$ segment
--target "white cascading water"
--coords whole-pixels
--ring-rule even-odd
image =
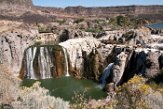
[[[28,49],[26,54],[27,68],[27,78],[32,79],[36,79],[34,70],[33,66],[33,62],[36,54],[37,48],[37,47],[32,48],[34,49],[30,48]]]
[[[106,82],[106,80],[109,76],[111,72],[112,66],[113,68],[114,63],[110,63],[104,70],[102,74],[101,80],[101,84],[102,88],[105,86]]]
[[[36,73],[34,69],[34,62],[35,58],[38,58],[37,61],[38,59],[38,64],[39,64],[38,66],[40,74],[41,78],[40,76],[41,79],[52,78],[52,75],[51,68],[54,67],[54,63],[52,62],[52,58],[50,54],[51,54],[52,50],[51,48],[44,47],[40,47],[38,50],[38,47],[32,47],[28,49],[26,53],[26,57],[27,71],[27,78],[30,79],[37,79],[36,75],[35,75]],[[65,61],[65,76],[70,76],[69,72],[68,61],[67,52],[65,48],[63,48],[64,57]],[[38,51],[39,49],[39,55],[36,57],[36,51]]]
[[[69,70],[68,68],[68,64],[67,53],[65,48],[63,48],[64,55],[65,61],[65,65],[66,69],[65,76],[70,76],[68,69]]]
[[[43,47],[40,47],[40,58],[38,59],[40,68],[40,72],[41,76],[42,79],[51,78],[51,76],[52,78],[50,69],[51,67],[51,61],[47,48]]]

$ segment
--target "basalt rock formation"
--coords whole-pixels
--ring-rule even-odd
[[[160,14],[162,11],[163,7],[161,5],[156,7],[154,6],[136,6],[132,5],[134,6],[125,6],[109,7],[97,7],[93,8],[89,7],[81,7],[83,6],[75,7],[69,7],[65,8],[65,11],[68,13],[74,14],[85,15],[89,16],[90,15],[99,15],[97,16],[103,15],[105,16],[109,14],[126,14],[135,15],[133,14],[137,15],[146,13],[147,14],[153,14],[151,13],[155,12],[155,14]]]
[[[130,29],[126,31],[122,30],[112,31],[106,31],[104,36],[102,37],[100,37],[97,39],[106,44],[121,44],[136,45],[146,45],[144,44],[155,42],[161,39],[162,38],[158,38],[158,40],[156,36],[156,38],[152,38],[151,35],[150,30],[147,28],[142,28],[138,29]]]
[[[68,34],[64,34],[69,37],[65,40],[58,44],[62,46],[67,50],[68,56],[68,60],[69,72],[73,75],[78,78],[87,78],[92,79],[100,82],[103,74],[103,70],[111,63],[114,63],[113,68],[107,68],[112,70],[106,70],[106,72],[109,71],[108,76],[105,78],[107,82],[114,82],[116,85],[125,82],[136,74],[140,74],[145,77],[149,78],[153,77],[158,74],[159,71],[162,67],[162,51],[158,48],[152,49],[148,43],[151,42],[151,44],[158,43],[161,37],[154,38],[147,29],[143,30],[131,30],[120,32],[106,32],[106,34],[102,36],[97,39],[90,35],[91,36],[83,35],[86,33],[82,33],[84,38],[74,37],[73,35],[74,33],[68,30],[66,30]],[[30,73],[25,69],[29,66],[33,66],[34,67],[33,71],[37,79],[38,78],[44,78],[43,75],[50,75],[50,77],[57,77],[65,74],[65,64],[63,52],[58,54],[54,56],[47,54],[52,54],[48,51],[51,49],[43,49],[41,53],[39,46],[43,45],[34,45],[35,47],[30,50],[28,49],[25,56],[26,64],[21,71],[24,69],[23,73],[21,72],[21,78],[28,77]],[[54,40],[51,42],[60,38],[62,36],[44,35],[40,35],[42,36],[37,35],[36,40],[40,40],[37,42],[44,44],[50,44],[47,39]],[[43,54],[47,56],[41,56],[45,58],[44,61],[49,59],[52,61],[47,61],[47,67],[45,64],[45,69],[39,69],[44,67],[39,66],[42,64],[38,64],[41,62],[38,53]],[[50,74],[42,73],[42,70],[51,69],[50,65],[53,65],[48,62],[53,62],[54,69],[49,71],[45,70]],[[63,66],[62,64],[58,65],[57,59],[64,61]],[[111,41],[114,44],[109,44],[105,41]],[[30,56],[29,62],[27,62],[27,56]],[[30,62],[35,64],[26,65]],[[124,39],[124,42],[121,42],[120,39]],[[59,59],[57,56],[61,56]],[[61,66],[58,69],[57,66]],[[34,48],[39,48],[35,50]],[[21,56],[23,57],[23,53]],[[30,60],[34,60],[32,62]],[[32,55],[35,54],[36,56]],[[61,69],[63,70],[56,70]],[[55,62],[54,59],[52,59],[55,58]],[[51,53],[54,54],[56,53]]]
[[[125,6],[109,7],[81,7],[83,6],[75,7],[68,7],[64,9],[66,10],[63,10],[69,14],[73,14],[85,16],[97,16],[95,17],[101,16],[99,17],[106,16],[104,17],[109,16],[126,15],[133,16],[138,16],[142,18],[146,18],[155,20],[157,19],[161,20],[163,18],[163,14],[162,13],[163,7],[162,5],[154,6],[138,6],[132,5],[134,6]]]
[[[120,84],[127,80],[136,74],[140,74],[146,77],[150,78],[156,75],[163,66],[162,61],[162,53],[160,47],[155,47],[155,49],[152,49],[152,44],[159,43],[161,44],[160,40],[163,38],[151,35],[149,30],[138,29],[140,30],[117,31],[119,32],[110,31],[98,38],[94,38],[91,33],[83,32],[75,32],[66,30],[68,34],[64,34],[69,38],[58,44],[64,47],[67,51],[68,55],[67,56],[68,60],[69,72],[70,73],[78,78],[87,78],[99,81],[103,74],[103,70],[111,63],[114,63],[112,70],[109,72],[111,72],[106,79],[106,81],[111,82],[115,82],[116,84]],[[20,70],[21,74],[20,77],[22,78],[26,77],[30,77],[30,73],[26,70],[28,66],[32,66],[35,68],[32,70],[34,73],[36,78],[44,78],[44,76],[51,75],[48,77],[57,77],[65,74],[65,58],[63,54],[63,50],[58,50],[62,53],[57,52],[55,53],[48,52],[52,49],[41,49],[40,46],[47,45],[51,46],[56,41],[61,37],[60,35],[44,33],[39,34],[38,32],[33,30],[29,31],[19,31],[14,30],[12,31],[8,31],[1,33],[0,42],[1,42],[0,51],[1,49],[0,56],[0,60],[1,64],[8,66],[16,75]],[[47,65],[40,65],[41,60],[40,57],[45,57],[43,61],[47,60]],[[124,58],[121,58],[121,54],[124,52]],[[30,50],[28,47],[32,45],[34,46]],[[79,37],[74,37],[76,33]],[[120,39],[125,40],[122,43]],[[59,61],[63,61],[63,63],[57,62]],[[107,44],[110,42],[114,44]],[[48,62],[53,62],[53,65],[50,63]],[[42,72],[49,72],[48,74]],[[44,45],[38,45],[42,43]],[[48,61],[49,58],[52,61]],[[40,68],[46,68],[41,70]],[[119,70],[113,70],[118,68]],[[56,66],[52,68],[51,66]],[[51,69],[50,71],[46,70]],[[123,64],[121,63],[123,60]],[[117,72],[120,70],[121,72]],[[54,54],[52,55],[47,54]],[[59,58],[57,57],[62,56]],[[120,78],[113,78],[118,77]]]
[[[130,45],[121,45],[113,44],[115,45],[109,44],[103,44],[95,39],[79,38],[81,39],[73,39],[60,43],[60,45],[64,46],[67,50],[70,57],[70,60],[75,73],[74,75],[78,77],[83,78],[81,77],[90,78],[98,81],[100,80],[100,76],[102,76],[102,70],[106,67],[111,63],[114,63],[113,68],[112,66],[111,70],[105,70],[110,72],[107,78],[104,78],[108,81],[113,82],[117,85],[122,83],[126,81],[130,78],[137,74],[143,75],[144,77],[151,78],[157,75],[162,65],[161,63],[162,61],[161,55],[162,57],[162,53],[163,52],[158,49],[145,48],[141,47],[135,46],[135,44],[128,46]],[[91,46],[90,43],[94,44],[96,45]],[[93,63],[97,63],[94,66]],[[110,69],[109,66],[108,69]]]
[[[113,82],[116,86],[117,84],[118,86],[118,84],[120,81],[122,77],[125,70],[126,63],[127,57],[127,55],[123,52],[122,52],[118,55],[117,55],[116,59],[112,68],[112,72],[113,78],[112,76]]]
[[[18,29],[16,30],[11,30],[1,33],[0,34],[0,64],[4,64],[4,65],[9,67],[12,71],[14,74],[18,74],[19,71],[21,67],[22,63],[22,62],[24,51],[27,47],[33,44],[34,44],[34,40],[37,33],[37,31],[33,31],[33,30],[30,31]]]
[[[85,61],[87,60],[84,61],[92,51],[92,49],[99,46],[100,42],[95,39],[96,38],[91,37],[87,37],[85,38],[71,39],[67,41],[60,43],[60,45],[66,48],[70,58],[71,64],[74,69],[74,75],[79,78],[82,78],[84,74],[82,73],[84,73],[84,69],[87,69],[85,68],[84,68],[84,64],[86,65]],[[96,78],[95,76],[94,78]]]
[[[55,16],[67,18],[74,18],[82,16],[83,17],[89,17],[87,16],[96,17],[114,17],[120,15],[133,16],[131,17],[138,16],[141,18],[145,18],[155,20],[161,20],[163,17],[163,6],[161,5],[142,6],[138,6],[134,5],[130,6],[126,6],[108,7],[84,7],[80,6],[76,7],[67,7],[63,9],[64,8],[55,8],[34,6],[32,3],[32,0],[1,0],[0,3],[0,8],[1,14],[9,16],[14,12],[17,17],[17,15],[16,14],[24,12],[29,12],[36,11],[32,14],[36,15],[35,14],[39,16],[41,14],[39,13],[43,13],[41,15],[45,14],[49,16]],[[9,14],[6,14],[8,13],[9,11]],[[7,13],[5,13],[6,11]]]

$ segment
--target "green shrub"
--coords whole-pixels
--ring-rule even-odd
[[[39,33],[48,33],[52,32],[49,28],[45,27],[38,26],[38,29]]]
[[[62,25],[67,21],[63,19],[64,20],[59,20],[55,21],[60,24],[58,25]]]
[[[1,103],[0,105],[0,109],[3,109],[3,107]]]
[[[82,18],[78,18],[80,19],[77,19],[73,22],[76,23],[78,23],[76,24],[83,22],[85,20]]]
[[[117,87],[115,91],[116,94],[115,95],[111,101],[109,103],[107,107],[112,107],[112,109],[157,109],[162,109],[163,105],[162,103],[163,97],[163,89],[158,90],[154,90],[149,86],[151,85],[146,84],[146,82],[145,78],[136,75],[132,78],[126,83],[121,86]]]
[[[148,85],[144,84],[144,79],[140,76],[135,76],[125,84],[121,86],[118,87],[116,91],[116,97],[115,95],[116,102],[115,102],[116,104],[115,109],[148,109],[147,105],[144,101],[144,96],[145,96],[149,93],[149,89],[150,87]]]
[[[63,99],[53,97],[49,95],[49,91],[46,89],[40,87],[40,82],[36,82],[33,86],[29,88],[25,87],[23,87],[23,88],[20,92],[20,96],[18,98],[22,100],[18,102],[22,102],[20,103],[25,105],[23,106],[26,107],[29,109],[37,109],[35,108],[42,109],[69,109],[69,103],[62,100]]]

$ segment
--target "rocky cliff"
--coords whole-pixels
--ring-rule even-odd
[[[82,16],[83,17],[90,17],[88,16],[95,17],[112,17],[120,15],[134,16],[138,16],[142,18],[146,18],[154,20],[161,20],[163,17],[163,6],[161,5],[140,6],[133,5],[131,6],[124,6],[106,7],[84,7],[80,6],[76,7],[56,8],[50,7],[45,7],[33,6],[32,1],[33,0],[1,0],[0,3],[0,13],[8,16],[12,14],[15,12],[16,17],[18,13],[23,12],[35,12],[32,14],[40,14],[44,16],[45,15],[50,17],[51,16],[55,16],[65,18],[77,18]],[[5,13],[8,12],[9,12],[9,14]]]
[[[95,16],[100,16],[102,15],[107,16],[111,14],[116,14],[114,15],[119,14],[133,15],[146,14],[161,14],[163,13],[162,9],[163,11],[163,6],[159,5],[161,6],[125,6],[109,7],[84,7],[78,6],[80,7],[69,7],[65,8],[65,10],[67,13],[74,14],[85,15],[89,16],[87,15],[92,16],[90,15]]]
[[[34,40],[37,33],[38,32],[31,30],[32,31],[28,30],[30,31],[27,30],[18,29],[14,30],[10,30],[2,33],[0,33],[0,64],[4,64],[4,65],[9,67],[12,71],[14,74],[18,74],[18,73],[20,70],[22,63],[23,56],[24,54],[24,50],[29,46],[32,44],[34,44]]]
[[[92,79],[99,81],[101,74],[102,76],[102,71],[106,67],[111,63],[114,63],[113,67],[111,68],[111,72],[109,81],[115,82],[115,86],[116,84],[120,84],[127,80],[136,74],[140,74],[144,76],[144,77],[151,78],[158,74],[160,69],[162,68],[162,53],[161,47],[155,46],[156,45],[162,42],[158,42],[163,39],[160,37],[155,36],[151,35],[149,30],[144,28],[141,28],[143,29],[124,31],[111,31],[107,33],[103,36],[97,39],[89,37],[83,38],[71,39],[67,41],[60,43],[60,45],[64,46],[67,50],[69,54],[71,63],[74,70],[75,76],[80,77],[84,77]],[[105,71],[109,71],[110,67]],[[108,41],[110,43],[105,43]]]
[[[58,43],[65,48],[68,54],[68,70],[70,74],[78,78],[86,78],[98,81],[99,82],[104,72],[102,71],[111,63],[115,64],[111,67],[108,67],[109,74],[106,79],[106,83],[113,82],[115,86],[121,84],[126,81],[127,81],[136,74],[144,75],[144,77],[151,78],[157,75],[162,68],[163,64],[163,60],[162,43],[163,37],[155,35],[151,35],[149,29],[145,28],[123,30],[107,31],[102,35],[97,38],[94,38],[93,33],[81,31],[75,31],[75,33],[69,30],[64,30],[61,35],[47,34],[40,34],[35,30],[15,28],[14,29],[7,30],[0,33],[0,64],[7,66],[11,69],[14,74],[18,75],[20,74],[21,78],[27,77],[31,77],[31,73],[36,78],[56,77],[60,76],[65,75],[66,64],[65,57],[62,47],[57,48],[51,44],[59,39],[62,39],[66,37],[66,40],[59,40],[64,42]],[[38,41],[40,43],[34,43]],[[37,45],[42,44],[43,45]]]
[[[95,39],[88,38],[83,38],[79,40],[73,39],[69,40],[59,44],[66,48],[69,54],[71,63],[73,68],[74,68],[74,75],[79,78],[85,77],[91,79],[99,81],[100,80],[100,76],[102,76],[102,70],[111,63],[115,63],[114,64],[112,68],[108,67],[108,70],[105,71],[110,71],[110,75],[107,77],[108,82],[113,82],[115,85],[120,84],[126,81],[132,77],[136,74],[139,74],[145,76],[143,77],[151,78],[157,75],[162,67],[162,51],[158,49],[145,48],[141,47],[134,47],[132,44],[131,46],[127,45],[117,45],[108,44],[104,45]]]
[[[0,10],[24,10],[32,8],[33,5],[31,0],[1,0],[0,3]]]

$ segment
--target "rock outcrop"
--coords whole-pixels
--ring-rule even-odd
[[[24,50],[29,46],[33,44],[34,44],[34,40],[37,33],[38,32],[31,30],[32,31],[22,30],[18,30],[20,29],[17,30],[7,31],[0,34],[0,64],[4,64],[4,65],[9,67],[14,73],[14,74],[18,74],[18,73],[20,70],[22,63],[23,56],[24,54]]]
[[[100,42],[95,39],[96,38],[91,37],[87,37],[85,38],[71,39],[66,41],[59,44],[60,45],[66,48],[70,58],[69,58],[71,62],[72,66],[74,69],[75,74],[73,74],[77,76],[75,77],[81,78],[83,76],[84,68],[84,58],[86,57],[92,52],[93,48],[95,48],[99,46]]]
[[[117,56],[112,69],[112,73],[113,77],[112,76],[113,82],[115,85],[115,86],[118,85],[118,84],[120,81],[124,73],[126,64],[127,56],[124,52],[122,52],[118,55]]]
[[[145,76],[150,78],[156,76],[158,73],[160,69],[159,70],[159,66],[162,66],[158,64],[160,63],[159,62],[160,52],[158,51],[153,51],[155,52],[150,52],[147,54],[146,61],[146,65]]]
[[[139,74],[149,78],[156,76],[159,72],[160,69],[162,65],[161,51],[157,49],[144,48],[138,47],[131,45],[120,45],[114,44],[116,45],[108,44],[104,44],[100,43],[97,39],[93,38],[82,38],[78,39],[73,39],[60,43],[60,45],[64,46],[67,50],[70,57],[70,59],[73,69],[74,67],[74,72],[76,76],[80,78],[84,77],[92,79],[99,81],[102,74],[103,69],[109,65],[110,63],[114,63],[111,73],[107,80],[116,84],[120,84],[132,77],[136,74]]]
[[[26,9],[30,10],[32,8],[33,4],[32,5],[32,0],[1,0],[0,3],[0,10],[9,10],[7,11],[12,10],[20,10],[18,11],[23,10],[25,11]]]
[[[156,76],[159,72],[160,68],[158,67],[160,66],[159,62],[159,58],[161,55],[161,51],[160,51],[156,49],[141,49],[139,48],[134,51],[136,51],[135,54],[135,58],[136,56],[134,63],[135,61],[135,69],[134,69],[136,74],[141,74],[145,76],[146,77],[150,78]]]
[[[104,36],[97,39],[106,44],[110,43],[108,44],[124,44],[133,45],[131,46],[136,45],[143,45],[143,46],[148,43],[154,42],[159,39],[157,39],[151,37],[150,30],[146,28],[142,28],[138,29],[130,29],[126,31],[124,30],[107,31],[106,31]],[[158,38],[160,39],[162,38]]]

